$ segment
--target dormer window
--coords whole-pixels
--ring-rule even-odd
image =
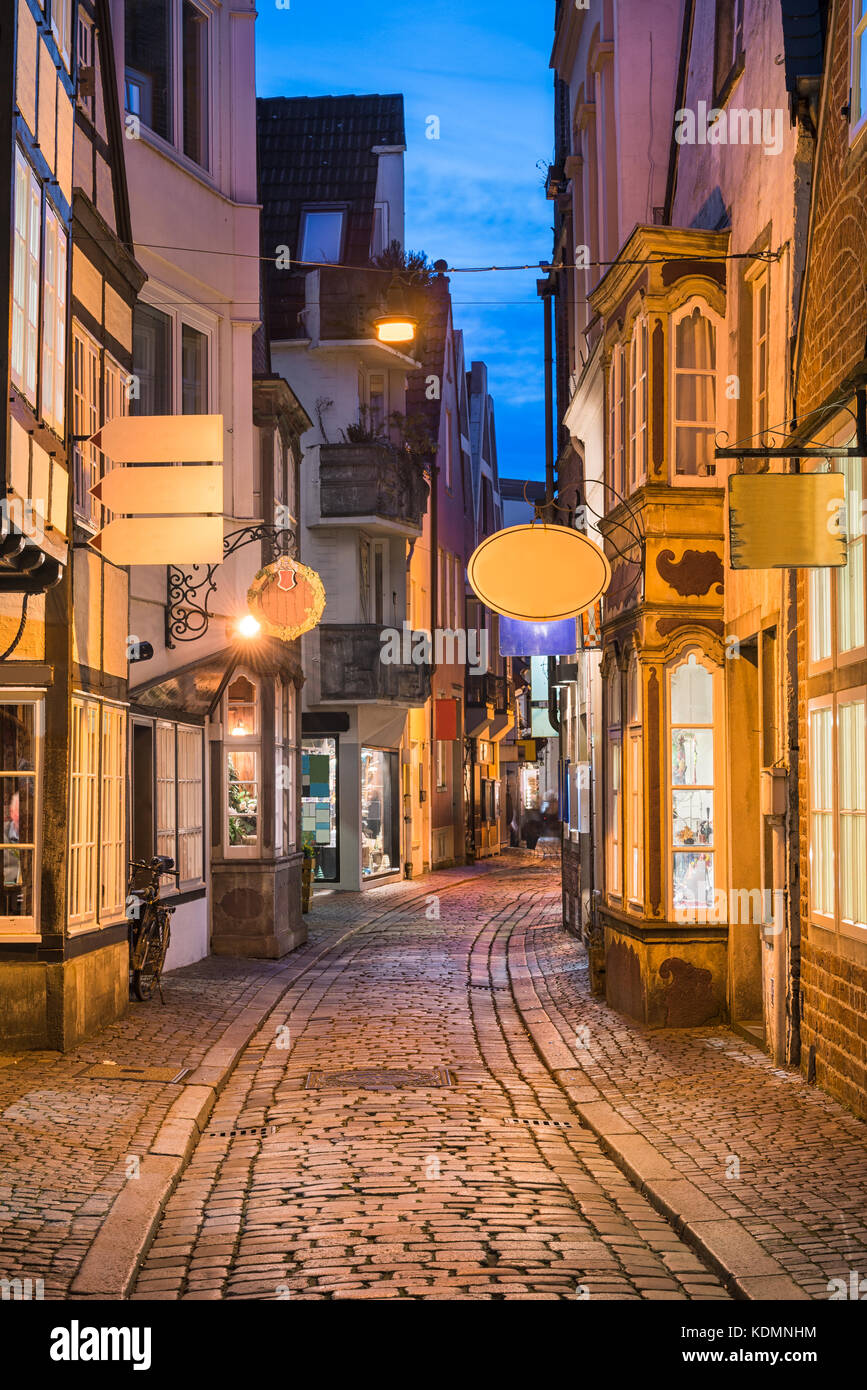
[[[300,261],[310,263],[338,264],[342,261],[345,218],[345,208],[306,208],[302,213],[300,236]]]
[[[714,437],[716,430],[716,331],[713,323],[698,304],[690,303],[673,322],[673,355],[674,384],[673,397],[674,429],[674,447],[673,482],[713,476],[715,472]]]

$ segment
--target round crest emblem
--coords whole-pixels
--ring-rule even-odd
[[[326,604],[325,590],[319,573],[287,556],[282,556],[258,572],[247,594],[249,611],[260,620],[266,632],[285,641],[291,641],[315,627],[320,620]]]

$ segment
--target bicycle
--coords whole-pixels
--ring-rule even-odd
[[[161,975],[170,939],[170,917],[175,908],[159,904],[160,880],[164,875],[171,875],[179,885],[179,874],[171,857],[158,855],[148,860],[130,862],[127,895],[131,985],[136,996],[142,1003],[151,999],[156,985],[162,1003]],[[136,880],[141,873],[149,874],[149,881],[142,887],[135,887]]]

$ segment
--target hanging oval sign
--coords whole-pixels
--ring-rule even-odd
[[[470,557],[467,569],[468,580],[474,592],[489,608],[505,616],[523,621],[548,622],[576,616],[594,603],[609,585],[611,577],[610,565],[602,550],[579,531],[560,526],[541,523],[512,526],[497,532],[483,540]]]
[[[282,556],[258,572],[247,594],[249,611],[261,622],[266,632],[285,641],[291,641],[315,627],[320,620],[326,604],[325,590],[321,579],[317,572],[287,556]]]

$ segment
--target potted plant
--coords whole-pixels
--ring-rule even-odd
[[[302,913],[308,913],[311,907],[315,859],[315,849],[312,844],[307,843],[303,844],[302,874]]]

